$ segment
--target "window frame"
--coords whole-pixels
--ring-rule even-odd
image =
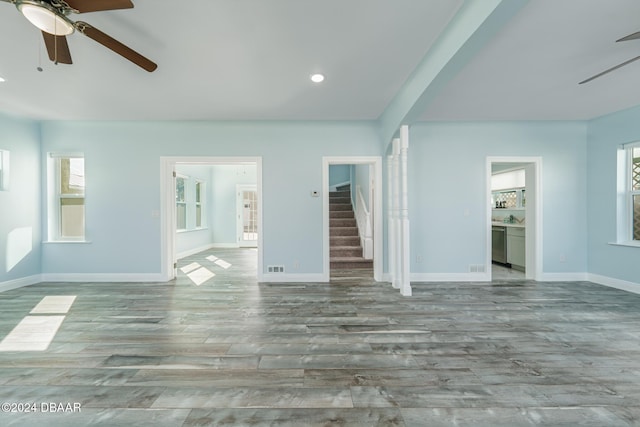
[[[10,152],[7,150],[0,150],[0,191],[9,191],[9,166]]]
[[[206,228],[205,217],[204,213],[206,196],[205,198],[205,191],[206,185],[204,181],[199,179],[195,179],[194,190],[194,221],[195,229],[201,229]],[[200,224],[198,224],[198,209],[200,214]]]
[[[49,198],[48,209],[48,231],[49,241],[54,242],[87,242],[86,223],[86,212],[87,208],[86,199],[86,163],[84,153],[49,153],[49,164],[48,187]],[[79,158],[83,159],[83,175],[84,181],[81,193],[62,193],[62,160],[67,159],[77,159]],[[63,199],[70,200],[82,200],[83,211],[82,214],[82,234],[78,236],[67,236],[63,235]]]
[[[622,145],[618,150],[617,165],[617,234],[615,244],[627,246],[640,247],[640,238],[636,239],[634,235],[634,197],[640,197],[640,188],[636,189],[633,188],[633,149],[640,150],[640,141]]]
[[[176,214],[176,232],[183,232],[188,230],[188,188],[189,176],[177,173],[176,174],[175,180],[176,196],[175,204]],[[178,206],[183,204],[185,213],[184,218],[184,228],[180,228],[179,220],[178,215]],[[178,199],[178,181],[179,179],[183,180],[183,193],[184,199],[180,201]]]
[[[640,197],[640,180],[639,178],[637,188],[634,188],[634,157],[633,152],[637,150],[638,152],[638,157],[640,160],[640,143],[638,143],[627,147],[627,171],[628,189],[627,193],[629,217],[629,237],[631,242],[636,242],[640,245],[640,230],[636,230],[635,224],[636,220],[634,216],[634,197]]]

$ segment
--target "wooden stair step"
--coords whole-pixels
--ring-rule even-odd
[[[358,236],[358,228],[356,227],[330,227],[330,236]]]

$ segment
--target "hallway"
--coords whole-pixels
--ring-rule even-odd
[[[0,413],[1,425],[30,425],[40,423],[50,426],[121,425],[193,426],[200,425],[265,425],[314,426],[328,425],[465,426],[501,426],[553,424],[612,426],[636,425],[640,419],[640,313],[640,296],[588,283],[414,283],[414,297],[402,297],[388,284],[362,279],[331,283],[258,284],[255,278],[255,250],[216,250],[184,261],[203,264],[216,275],[197,286],[186,275],[168,283],[45,283],[0,293],[0,337],[4,337],[46,296],[76,296],[46,351],[0,351],[0,401],[81,403],[81,413]],[[204,260],[212,254],[232,265],[226,269]]]

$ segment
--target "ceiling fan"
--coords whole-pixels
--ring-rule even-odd
[[[618,69],[629,64],[638,60],[640,60],[640,55],[633,58],[597,74],[583,81],[579,82],[579,84],[583,84],[591,81],[608,73]],[[639,31],[619,39],[615,41],[618,42],[640,39],[640,31]]]
[[[67,17],[73,13],[81,13],[134,8],[132,0],[0,0],[14,4],[17,8],[30,22],[41,30],[49,58],[56,63],[72,64],[71,56],[66,37],[76,31],[94,40],[149,72],[155,71],[157,64],[130,48],[87,23],[82,21],[74,21]]]

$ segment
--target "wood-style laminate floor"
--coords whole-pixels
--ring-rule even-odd
[[[588,283],[551,283],[521,282],[413,284],[414,297],[404,298],[392,286],[360,277],[327,284],[259,284],[255,281],[255,250],[213,250],[184,260],[180,265],[191,273],[206,269],[190,278],[183,272],[171,283],[45,283],[0,293],[0,337],[6,338],[25,317],[32,318],[31,327],[13,335],[15,341],[36,332],[30,339],[45,343],[52,328],[56,332],[46,350],[0,351],[0,402],[38,405],[35,413],[0,412],[0,425],[87,426],[199,426],[204,425],[373,426],[490,426],[559,425],[623,426],[640,424],[640,296]],[[58,329],[50,327],[48,317],[63,317]],[[77,402],[81,412],[59,412]],[[47,295],[65,298],[43,300]],[[48,325],[38,335],[38,325]]]

